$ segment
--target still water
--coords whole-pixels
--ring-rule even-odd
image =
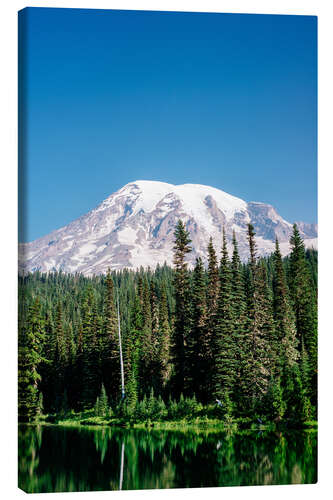
[[[130,430],[92,427],[70,428],[51,426],[29,426],[19,425],[19,487],[28,492],[48,492],[118,490],[223,486],[313,483],[317,481],[317,432],[269,432],[247,431],[232,433],[220,433]]]

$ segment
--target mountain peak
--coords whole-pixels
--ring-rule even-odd
[[[248,203],[219,189],[199,184],[189,184],[175,185],[160,181],[138,180],[127,184],[116,192],[112,194],[95,209],[64,227],[30,243],[20,245],[19,269],[26,272],[36,270],[46,271],[59,270],[70,272],[81,272],[87,275],[105,273],[109,267],[115,269],[154,266],[158,263],[172,263],[174,232],[178,220],[182,219],[190,233],[193,251],[189,256],[189,264],[194,263],[196,257],[201,256],[205,260],[207,256],[207,246],[211,235],[219,252],[222,239],[222,228],[225,227],[229,247],[231,251],[232,232],[236,233],[240,254],[243,259],[248,259],[247,224],[252,223],[256,231],[259,256],[273,252],[275,239],[278,236],[282,253],[288,253],[291,224],[282,218],[271,205],[259,202]],[[302,223],[300,230],[307,246],[316,246],[315,227]]]

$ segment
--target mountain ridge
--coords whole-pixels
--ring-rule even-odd
[[[255,229],[259,255],[265,255],[273,252],[275,239],[279,238],[282,254],[287,255],[292,224],[281,217],[272,205],[260,202],[247,202],[214,187],[197,184],[187,184],[175,185],[158,181],[138,180],[127,184],[101,202],[97,207],[66,225],[32,242],[19,244],[19,273],[39,270],[43,272],[58,270],[74,273],[79,272],[88,275],[104,273],[109,268],[114,269],[148,267],[154,267],[165,262],[172,264],[173,231],[178,220],[182,219],[191,235],[193,251],[189,256],[190,265],[194,263],[195,258],[199,256],[206,260],[208,239],[212,235],[216,250],[220,251],[223,225],[226,230],[228,246],[231,250],[232,232],[236,233],[241,259],[246,260],[248,256],[246,232],[247,224],[252,223]],[[298,227],[307,247],[317,247],[317,225],[299,222]]]

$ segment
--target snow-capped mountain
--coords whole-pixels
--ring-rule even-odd
[[[247,231],[247,224],[251,222],[255,229],[259,255],[270,254],[274,249],[275,237],[279,238],[281,250],[284,255],[289,252],[289,241],[292,225],[281,217],[270,204],[255,202],[246,202],[223,191],[212,187],[194,184],[175,185],[152,181],[136,181],[126,185],[103,201],[98,207],[62,228],[32,242],[19,245],[19,272],[25,272],[37,270],[44,271],[62,270],[66,272],[80,272],[86,275],[105,273],[109,267],[113,269],[147,267],[154,267],[159,263],[172,263],[174,231],[177,220],[182,219],[191,235],[193,251],[189,255],[189,262],[193,263],[198,255],[206,260],[208,239],[211,235],[217,251],[221,251],[222,227],[225,227],[230,250],[233,229],[236,233],[241,257],[246,260],[248,256]],[[317,228],[314,224],[298,223],[299,229],[307,247],[317,247]]]

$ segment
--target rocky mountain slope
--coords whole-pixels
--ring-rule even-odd
[[[275,237],[279,238],[282,254],[289,253],[289,241],[292,225],[281,217],[271,205],[258,202],[246,202],[220,190],[212,187],[193,184],[175,185],[152,181],[136,181],[126,185],[103,201],[98,207],[62,228],[32,242],[19,245],[19,272],[63,270],[65,272],[80,272],[86,275],[105,273],[109,267],[113,269],[148,267],[154,267],[159,263],[172,263],[173,233],[177,222],[181,217],[191,235],[193,251],[189,256],[189,262],[193,263],[198,255],[206,259],[208,239],[212,236],[217,251],[220,250],[223,225],[225,227],[229,246],[231,245],[232,231],[236,232],[241,258],[248,259],[248,247],[246,235],[247,225],[250,221],[255,229],[259,255],[264,255],[273,252]],[[298,226],[307,247],[317,247],[317,226],[300,222]]]

